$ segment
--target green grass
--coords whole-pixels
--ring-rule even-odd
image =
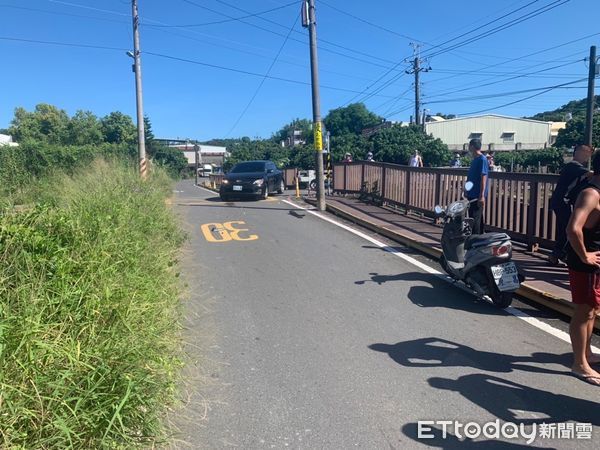
[[[161,420],[175,396],[175,385],[180,364],[179,325],[179,284],[176,271],[176,258],[183,236],[174,217],[165,205],[165,198],[170,194],[172,181],[158,170],[146,183],[140,182],[134,170],[115,163],[98,162],[72,176],[55,176],[28,190],[36,200],[35,205],[20,212],[5,207],[0,213],[0,448],[115,448],[148,447],[160,442],[166,436]]]

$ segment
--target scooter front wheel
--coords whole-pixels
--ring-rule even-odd
[[[502,309],[508,308],[511,304],[513,299],[513,292],[503,292],[494,287],[494,291],[491,296],[492,301],[494,305]]]

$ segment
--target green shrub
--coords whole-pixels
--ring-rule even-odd
[[[161,171],[155,171],[147,182],[140,182],[135,170],[121,163],[96,162],[84,171],[76,171],[73,177],[56,175],[45,185],[52,188],[38,198],[38,202],[25,212],[16,213],[6,209],[0,213],[0,448],[123,448],[152,445],[162,439],[161,416],[173,398],[178,365],[178,282],[174,267],[176,255],[183,238],[174,218],[164,205],[170,190],[170,179]]]

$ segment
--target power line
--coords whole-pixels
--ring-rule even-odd
[[[82,44],[65,42],[27,39],[0,36],[0,40],[49,45],[63,46],[67,47],[99,49],[104,50],[117,51],[121,52],[130,50],[127,48],[123,48],[106,46]],[[144,51],[143,54],[149,55],[157,57],[209,67],[253,76],[264,77],[264,74],[223,66],[163,54],[148,51]],[[286,78],[268,75],[266,78],[296,84],[310,86],[310,83]],[[325,89],[351,93],[361,93],[355,90],[325,85],[320,86]],[[381,95],[380,93],[379,97],[390,98],[394,96]]]
[[[229,136],[232,132],[235,129],[246,113],[257,96],[259,92],[277,61],[287,42],[298,21],[299,15],[296,15],[296,18],[293,24],[290,28],[288,33],[277,53],[264,76],[261,80],[255,91],[243,110],[231,128],[227,133],[226,136]]]
[[[38,40],[18,38],[0,36],[0,40],[21,42],[60,46],[82,48],[88,48],[105,50],[118,51],[126,51],[130,49],[124,48],[104,46],[87,44],[69,43],[68,42],[52,41]]]
[[[377,63],[331,49],[322,47],[321,50],[364,63],[385,68],[387,69],[389,66]],[[326,40],[321,39],[318,41],[329,45],[334,46],[353,53],[358,54],[390,64],[392,61],[374,56],[370,54],[358,51]],[[197,7],[235,20],[236,18],[227,14],[202,5],[190,0],[182,0],[184,2]],[[285,37],[285,34],[280,33],[271,29],[263,27],[254,23],[239,19],[238,21],[247,25],[281,37]],[[250,12],[220,0],[217,0],[218,2],[245,13],[249,13]],[[257,18],[279,27],[286,28],[278,23],[260,16],[257,17]],[[289,40],[301,43],[304,47],[305,41],[291,37]],[[303,34],[301,32],[296,33]]]
[[[245,70],[222,66],[184,58],[152,52],[144,51],[143,54],[168,59],[212,68],[254,76],[263,77],[266,75]],[[280,77],[268,75],[266,78],[296,84],[310,86],[312,83]],[[320,87],[326,89],[344,92],[358,93],[359,91],[331,86],[321,84]],[[392,96],[380,95],[380,97],[390,98]]]
[[[400,65],[403,61],[397,63],[393,67],[389,69],[379,77],[372,83],[363,90],[366,92],[386,76],[393,70]],[[488,22],[487,26],[488,25],[495,22],[500,20],[521,10],[540,0],[535,0],[530,2],[526,5],[522,7],[512,11],[511,12],[492,21]],[[457,39],[465,35],[471,33],[475,31],[470,31],[456,38],[447,41],[439,45],[434,46],[431,48],[436,48],[440,47],[446,43],[452,42],[452,41]],[[355,100],[359,96],[356,96],[346,102],[345,105]],[[571,0],[555,0],[554,4],[561,1],[567,2]],[[415,90],[418,92],[419,86],[415,86]],[[441,53],[439,52],[429,56],[434,56]],[[360,18],[354,17],[356,18],[362,21]],[[376,92],[379,92],[383,89],[381,89]],[[328,3],[327,6],[331,6]],[[488,30],[489,32],[494,30]],[[502,31],[498,30],[494,32]],[[430,51],[430,49],[426,51]],[[549,4],[552,5],[553,3]],[[419,72],[412,72],[415,73]],[[538,10],[534,11],[535,12]]]
[[[548,71],[563,67],[572,65],[574,63],[583,60],[578,60],[567,63],[532,72],[526,73],[517,74],[511,77],[499,80],[476,85],[452,91],[448,91],[443,93],[431,96],[428,98],[434,98],[442,96],[449,95],[474,89],[482,87],[485,87],[504,82],[509,81],[520,78],[527,77],[531,75],[537,74]]]
[[[319,0],[319,3],[324,5],[340,13],[350,17],[356,20],[378,29],[382,30],[394,35],[401,37],[410,41],[426,43],[415,38],[399,33],[387,28],[347,12],[347,11],[343,10],[332,5],[323,0]]]
[[[515,58],[502,62],[496,63],[482,67],[480,70],[484,70],[490,68],[496,67],[512,62],[518,61],[543,53],[550,51],[585,40],[586,39],[600,35],[600,32],[594,33],[560,44],[550,47]],[[442,78],[430,81],[431,82],[437,82],[458,77],[459,75],[453,75],[451,76]]]
[[[531,5],[538,2],[540,0],[533,0],[525,5],[513,10],[506,14],[491,21],[490,21],[471,30],[461,34],[440,44],[438,44],[427,50],[428,51],[437,48],[442,48],[446,44],[452,42],[470,34],[475,33],[475,32],[484,28],[489,25],[490,25],[519,11],[526,8]]]
[[[156,25],[148,24],[147,26],[155,27],[174,28],[186,28],[199,27],[218,24],[221,24],[248,18],[256,17],[279,10],[284,9],[288,7],[293,5],[297,5],[297,0],[284,5],[267,10],[255,13],[248,14],[244,16],[228,19],[217,21],[208,22],[192,24],[180,25]]]
[[[85,5],[63,1],[57,0],[47,0],[48,2],[58,4],[85,9],[101,12],[120,16],[129,17],[129,14],[122,13],[111,10],[102,9]]]
[[[0,7],[22,10],[36,12],[40,12],[48,14],[68,17],[83,18],[102,21],[123,24],[129,24],[129,22],[116,20],[112,19],[83,15],[63,12],[53,11],[42,9],[32,8],[20,6],[10,5],[0,5]]]
[[[515,95],[532,92],[541,91],[548,89],[551,90],[568,86],[587,80],[587,78],[583,78],[578,80],[577,80],[552,86],[548,86],[540,88],[536,88],[516,91],[491,94],[476,96],[457,98],[450,99],[444,100],[437,100],[425,102],[427,104],[448,103],[462,101],[475,100],[491,98]]]
[[[471,115],[489,111],[499,109],[519,103],[527,100],[544,94],[558,87],[551,87],[547,89],[540,92],[524,98],[514,101],[501,105],[490,108],[462,114],[460,115]],[[578,88],[585,88],[585,86],[581,87],[575,87]]]
[[[427,55],[426,56],[430,58],[450,51],[477,41],[512,27],[523,22],[531,19],[567,3],[571,0],[556,0],[544,6],[524,15],[509,23],[505,23],[495,28],[488,30],[481,34],[438,51]]]

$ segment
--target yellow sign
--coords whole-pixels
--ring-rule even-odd
[[[322,125],[321,122],[316,122],[314,125],[314,140],[315,150],[320,151],[324,150],[323,149],[322,129]]]
[[[233,225],[245,225],[245,221],[230,221],[222,224],[218,223],[208,223],[201,225],[201,230],[206,240],[213,243],[228,242],[233,240],[238,241],[250,241],[259,239],[258,235],[250,234],[246,237],[240,236],[240,233],[247,232],[250,230],[246,228],[237,228]]]

